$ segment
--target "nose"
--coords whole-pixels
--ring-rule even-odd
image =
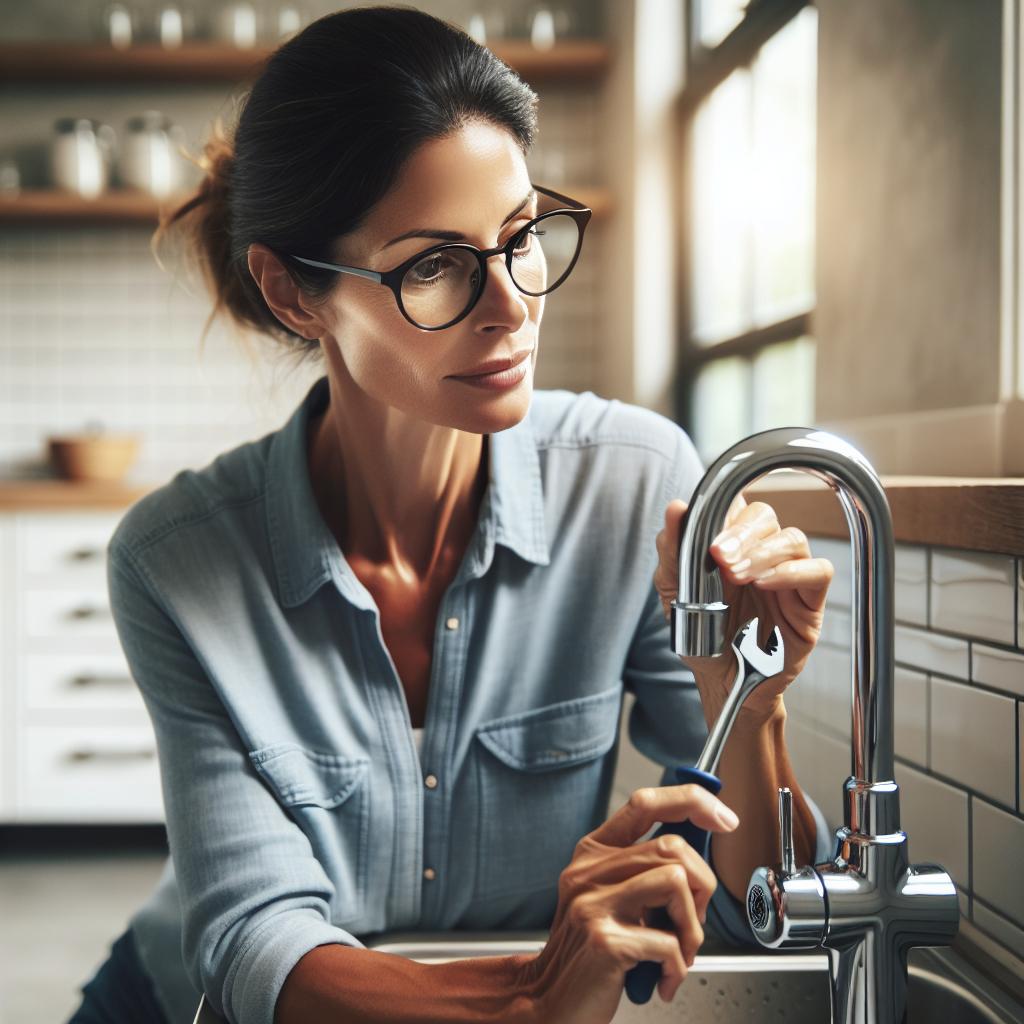
[[[529,316],[529,309],[525,297],[519,290],[513,281],[505,261],[504,253],[499,252],[487,257],[488,263],[487,281],[472,313],[480,327],[501,327],[513,332],[519,329]]]

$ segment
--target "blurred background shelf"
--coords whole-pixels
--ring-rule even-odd
[[[245,49],[219,43],[189,43],[175,49],[166,49],[157,44],[138,44],[122,50],[102,44],[33,42],[0,43],[0,81],[10,83],[97,82],[234,82],[254,77],[276,46],[262,46]],[[489,49],[528,81],[589,81],[601,77],[610,63],[610,47],[603,41],[582,39],[559,42],[549,49],[537,49],[525,40],[495,41]]]
[[[177,199],[159,200],[145,193],[129,189],[111,190],[93,199],[87,199],[70,192],[53,189],[26,189],[11,197],[0,197],[0,224],[20,223],[37,225],[42,224],[102,223],[119,224],[155,224],[160,207],[172,208]],[[567,187],[566,193],[591,207],[596,218],[606,217],[612,206],[609,190],[598,187]]]

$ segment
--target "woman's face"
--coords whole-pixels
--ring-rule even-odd
[[[368,396],[432,423],[481,434],[502,430],[522,420],[529,407],[544,298],[521,294],[511,279],[502,256],[490,259],[485,289],[468,315],[452,327],[430,332],[416,327],[401,314],[391,289],[353,275],[343,275],[318,314],[330,330],[322,340],[327,361]],[[394,187],[371,211],[361,228],[339,239],[332,256],[339,263],[387,272],[421,251],[445,241],[467,242],[482,249],[497,246],[517,234],[538,211],[525,161],[511,133],[486,123],[473,122],[449,137],[424,143],[409,159]],[[487,361],[518,359],[525,350],[527,371],[521,383],[507,390],[489,390],[454,378]],[[438,239],[418,232],[451,231],[460,237]],[[417,236],[392,241],[413,230]]]

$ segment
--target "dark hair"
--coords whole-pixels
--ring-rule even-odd
[[[296,283],[313,299],[324,297],[337,285],[337,275],[285,259],[289,252],[330,261],[330,242],[360,226],[370,209],[391,187],[406,160],[422,142],[447,136],[472,120],[484,120],[511,132],[525,156],[537,134],[537,94],[492,52],[456,26],[408,6],[373,6],[345,10],[319,18],[276,50],[246,96],[231,139],[218,121],[197,163],[207,172],[194,195],[163,218],[153,238],[154,248],[172,223],[181,222],[190,233],[189,245],[216,300],[203,336],[218,313],[226,311],[234,322],[280,339],[304,356],[320,347],[284,326],[270,310],[246,265],[250,243],[259,241],[281,256]]]

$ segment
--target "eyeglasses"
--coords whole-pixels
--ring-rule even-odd
[[[390,271],[384,272],[310,259],[290,254],[290,258],[313,267],[359,276],[390,288],[404,317],[417,328],[430,331],[448,328],[464,319],[475,306],[486,286],[488,261],[494,256],[502,254],[510,276],[520,292],[532,296],[545,295],[561,285],[573,269],[580,253],[585,228],[592,215],[592,210],[575,200],[534,184],[534,188],[550,208],[526,224],[503,245],[482,250],[468,243],[447,243],[434,246],[411,257]]]

